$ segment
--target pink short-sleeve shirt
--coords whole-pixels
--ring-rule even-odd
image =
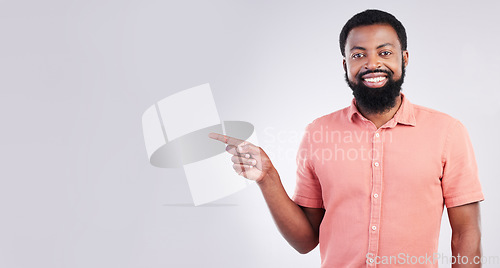
[[[403,95],[402,104],[394,117],[379,129],[359,113],[353,100],[351,106],[319,118],[308,125],[297,155],[297,183],[293,199],[300,206],[326,209],[320,228],[320,250],[322,267],[395,267],[411,265],[418,267],[439,267],[436,257],[443,206],[452,207],[484,200],[478,176],[477,167],[470,139],[464,126],[457,120],[443,113],[413,104]]]

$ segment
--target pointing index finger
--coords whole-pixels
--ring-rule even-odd
[[[237,146],[245,141],[239,139],[224,135],[216,133],[210,133],[208,137],[222,142],[229,145]]]

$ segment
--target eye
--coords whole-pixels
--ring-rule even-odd
[[[388,56],[392,54],[392,52],[388,51],[384,51],[379,54],[382,56]]]
[[[354,60],[355,59],[360,58],[364,56],[362,53],[356,53],[351,56]]]

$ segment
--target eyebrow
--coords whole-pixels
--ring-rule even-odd
[[[365,50],[366,52],[366,48],[358,46],[355,46],[351,48],[350,51],[357,50],[355,49],[361,50]],[[383,47],[390,46],[394,46],[390,43],[384,43],[384,44],[377,46],[376,50],[377,49],[379,49]]]

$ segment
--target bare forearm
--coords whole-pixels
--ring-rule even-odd
[[[303,210],[291,200],[284,189],[278,174],[275,170],[270,175],[260,182],[258,184],[261,190],[275,222],[279,230],[288,243],[300,253],[306,253],[315,248],[318,243],[318,235],[313,229]]]
[[[243,176],[248,179],[256,181],[262,192],[277,226],[284,237],[295,249],[301,253],[306,253],[313,249],[318,243],[318,230],[325,210],[317,210],[310,208],[304,208],[304,210],[291,200],[282,186],[281,181],[277,172],[266,153],[259,147],[245,141],[216,133],[210,133],[208,137],[228,144],[226,151],[233,155],[230,160],[233,162],[233,168],[238,174]],[[312,227],[311,220],[317,227]]]
[[[452,253],[457,261],[451,266],[454,268],[466,268],[472,267],[476,268],[481,266],[480,259],[481,261],[481,235],[479,230],[469,230],[471,231],[464,232],[460,234],[454,233],[452,235]]]

